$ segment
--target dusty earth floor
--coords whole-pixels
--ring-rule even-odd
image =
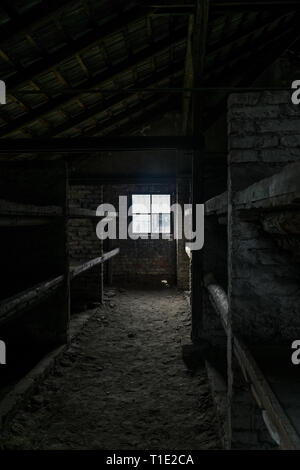
[[[105,307],[99,307],[82,331],[74,340],[53,371],[41,384],[36,394],[28,400],[9,423],[0,438],[0,446],[5,449],[146,449],[177,450],[215,449],[220,448],[216,426],[216,422],[205,369],[201,368],[192,376],[181,357],[181,342],[188,342],[190,330],[189,308],[184,294],[172,289],[152,290],[133,290],[115,289],[107,292]]]

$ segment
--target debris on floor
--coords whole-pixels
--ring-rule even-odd
[[[80,450],[107,449],[156,449],[171,450],[194,449],[220,449],[216,420],[205,368],[201,365],[192,377],[187,370],[181,356],[181,342],[186,341],[190,334],[189,309],[184,294],[174,289],[161,290],[127,290],[124,296],[122,292],[114,290],[114,295],[105,295],[114,298],[115,307],[112,309],[105,305],[98,309],[64,354],[51,374],[43,380],[35,394],[24,405],[7,425],[0,438],[0,449],[76,449]]]

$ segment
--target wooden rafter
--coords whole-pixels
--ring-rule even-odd
[[[86,120],[93,118],[95,115],[105,111],[105,110],[128,100],[129,95],[125,92],[121,92],[113,96],[108,99],[96,104],[96,105],[89,108],[86,108],[84,112],[79,114],[56,127],[49,130],[49,136],[56,136],[61,134],[70,129],[79,125]],[[163,69],[160,73],[156,74],[155,79],[157,81],[153,82],[152,76],[139,82],[139,86],[146,88],[157,87],[164,81],[168,78],[170,73],[168,69]],[[180,64],[175,64],[174,73],[180,74],[181,70]],[[131,94],[130,96],[138,96],[138,92],[133,95]]]
[[[86,88],[94,88],[98,86],[102,83],[108,80],[113,80],[113,78],[133,68],[143,61],[151,59],[153,54],[158,54],[169,48],[172,42],[177,43],[184,40],[184,29],[180,28],[174,35],[172,39],[168,37],[156,42],[152,48],[148,47],[137,53],[132,56],[131,60],[125,59],[119,64],[112,67],[99,76],[89,78],[82,84]],[[15,120],[7,126],[4,127],[0,133],[0,137],[7,135],[33,122],[37,119],[54,110],[70,102],[74,99],[67,95],[63,95],[55,98],[36,109]]]

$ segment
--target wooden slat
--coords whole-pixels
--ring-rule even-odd
[[[90,218],[99,217],[96,213],[96,209],[95,211],[83,208],[71,206],[70,205],[68,213],[68,217],[73,218]]]
[[[287,417],[278,400],[257,364],[249,350],[241,339],[233,338],[234,352],[239,362],[246,373],[255,391],[253,395],[258,397],[258,404],[260,403],[266,411],[281,440],[280,448],[288,450],[300,450],[300,439],[291,423]]]
[[[119,253],[119,248],[115,249],[103,254],[102,256],[95,258],[89,261],[79,265],[73,266],[71,268],[71,279],[87,271],[96,266],[105,262],[106,261]]]

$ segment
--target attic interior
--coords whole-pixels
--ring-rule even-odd
[[[106,0],[2,0],[0,8],[0,77],[6,85],[6,104],[0,105],[0,206],[1,262],[0,339],[7,358],[0,360],[0,449],[86,449],[285,449],[300,450],[300,427],[299,370],[291,361],[292,343],[300,339],[300,292],[299,283],[300,241],[300,108],[291,101],[291,83],[300,71],[299,2],[291,1],[202,0],[173,2]],[[192,207],[194,229],[196,205],[204,205],[204,248],[189,251],[186,238],[177,239],[171,204]],[[133,211],[125,220],[141,238],[98,239],[97,227],[103,218],[96,210],[102,204],[110,204],[117,209],[111,220],[119,221],[119,196],[126,197]]]

